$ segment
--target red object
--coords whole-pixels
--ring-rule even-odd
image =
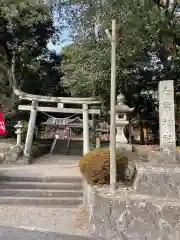
[[[3,112],[0,112],[0,135],[4,135],[6,132],[5,128],[4,119]]]

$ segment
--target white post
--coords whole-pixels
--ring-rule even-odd
[[[58,108],[64,108],[64,103],[58,103]]]
[[[29,157],[30,157],[31,153],[32,145],[34,134],[36,120],[37,112],[37,102],[33,101],[32,102],[32,108],[30,113],[30,117],[28,126],[28,130],[27,132],[25,145],[24,152],[24,156]]]
[[[88,108],[88,104],[83,104],[83,153],[84,155],[89,152],[89,117]]]
[[[96,137],[96,148],[100,148],[100,137]]]
[[[107,29],[106,32],[108,38],[111,42],[111,48],[112,46],[111,53],[111,92],[110,111],[110,189],[111,191],[115,191],[116,189],[116,184],[117,186],[116,179],[117,172],[116,167],[116,20],[112,20],[112,35]]]
[[[17,144],[15,145],[20,146],[21,144],[21,134],[17,134]]]

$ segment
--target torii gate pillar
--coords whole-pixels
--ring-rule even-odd
[[[30,113],[30,117],[28,127],[26,138],[24,150],[24,156],[26,157],[30,157],[31,155],[32,146],[34,134],[36,122],[37,110],[37,103],[36,101],[32,101],[32,108]]]

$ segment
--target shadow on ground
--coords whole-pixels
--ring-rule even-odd
[[[8,227],[4,227],[0,226],[0,239],[3,240],[43,240],[94,240],[91,238],[81,236],[73,235],[62,234],[50,232],[45,232],[35,231],[25,230],[20,228]]]

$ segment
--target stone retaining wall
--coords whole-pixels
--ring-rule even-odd
[[[180,166],[176,165],[162,166],[146,164],[138,164],[137,169],[137,174],[134,183],[130,188],[120,187],[115,195],[108,194],[108,188],[100,189],[92,187],[85,183],[85,192],[84,203],[88,210],[91,229],[93,237],[100,240],[180,240],[180,204],[179,200],[180,194],[180,185],[178,181],[180,182]]]
[[[4,162],[7,155],[13,148],[14,146],[14,144],[6,142],[2,142],[1,140],[0,145],[0,163],[3,163]]]

